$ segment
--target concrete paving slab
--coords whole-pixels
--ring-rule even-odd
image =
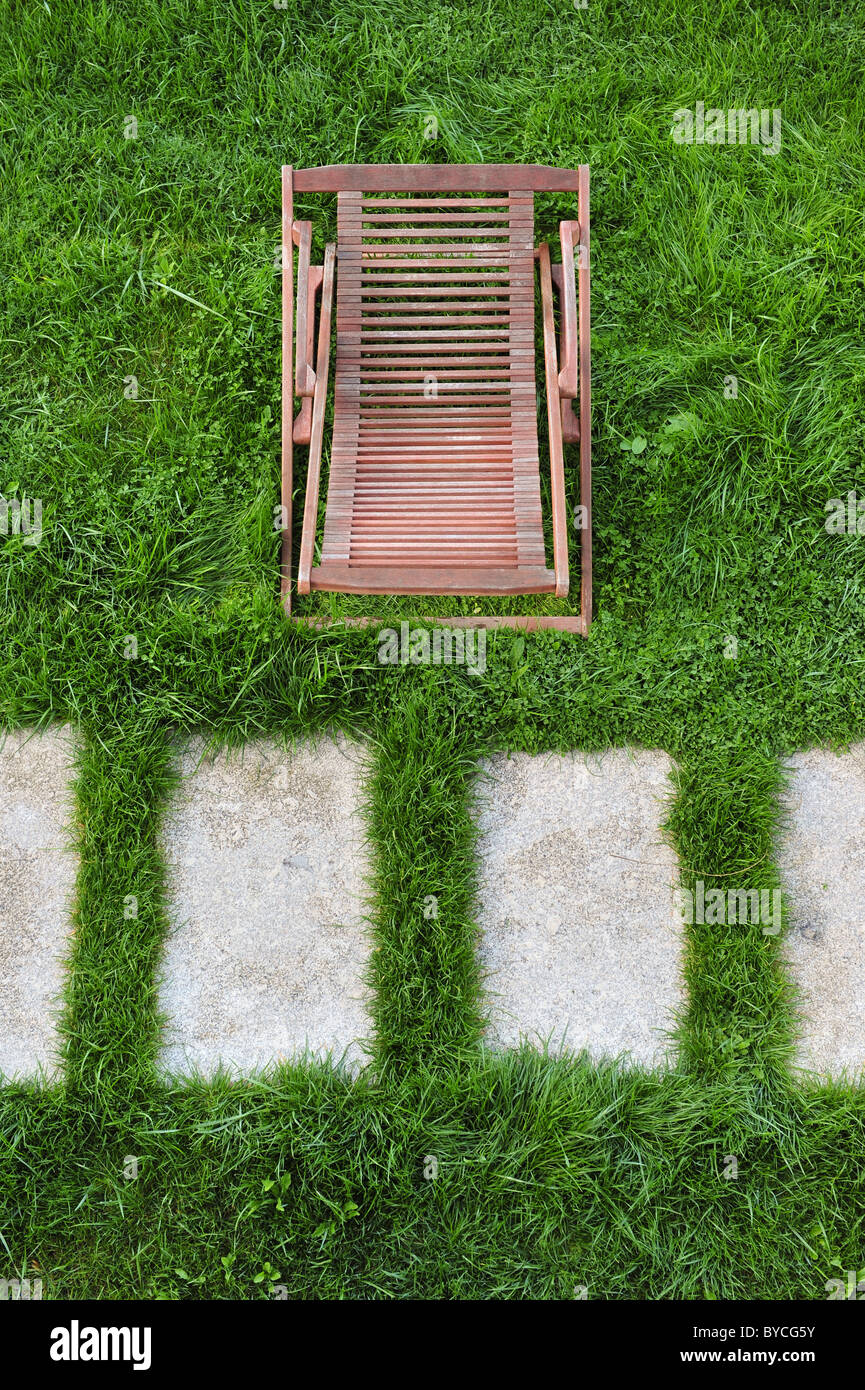
[[[497,756],[484,765],[494,781],[479,784],[482,963],[486,971],[489,1000],[488,1042],[494,1047],[512,1047],[524,1036],[537,1043],[549,1040],[551,1050],[587,1051],[595,1060],[627,1053],[633,1062],[651,1066],[663,1063],[672,1050],[666,1036],[683,1001],[680,971],[684,926],[677,895],[678,867],[674,851],[662,840],[661,827],[672,788],[668,775],[673,764],[664,752],[625,749],[597,755]]]
[[[76,866],[70,833],[74,814],[72,787],[74,748],[70,729],[56,725],[39,734],[28,728],[10,733],[0,743],[0,1072],[5,1080],[39,1078],[50,1081],[60,1078],[58,1022],[66,959],[69,953]]]
[[[828,1076],[856,1079],[865,1067],[865,789],[865,743],[859,743],[843,756],[826,749],[802,750],[786,761],[792,775],[785,803],[789,821],[780,841],[778,862],[788,908],[789,924],[783,952],[801,997],[798,1015],[799,1035],[795,1064],[800,1069]]]
[[[185,746],[180,762],[184,780],[163,830],[174,928],[165,947],[159,999],[169,1021],[160,1065],[172,1073],[214,1073],[221,1062],[227,1069],[250,1075],[277,1061],[330,1052],[356,1072],[366,1056],[359,1042],[371,1034],[365,978],[370,947],[363,906],[367,857],[360,816],[362,753],[358,745],[330,740],[303,744],[286,754],[277,743],[260,739],[231,754],[223,752],[199,764],[204,746],[197,740]]]

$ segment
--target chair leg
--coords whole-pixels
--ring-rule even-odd
[[[282,166],[282,241],[281,256],[282,278],[282,394],[281,443],[281,598],[287,614],[291,613],[291,569],[292,557],[291,528],[292,522],[291,513],[293,478],[293,423],[294,407],[293,376],[293,249],[292,238],[293,206],[293,171],[291,166]]]
[[[579,167],[578,210],[580,237],[578,276],[579,346],[580,460],[580,503],[583,508],[581,538],[581,612],[584,618],[586,635],[592,618],[592,517],[591,474],[591,346],[590,323],[590,249],[589,165]]]

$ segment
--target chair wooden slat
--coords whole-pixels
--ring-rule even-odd
[[[319,168],[294,170],[294,189],[299,192],[373,193],[378,192],[428,192],[451,191],[462,194],[484,191],[506,192],[512,188],[517,178],[520,189],[566,192],[578,190],[578,171],[531,165],[398,165],[332,165]]]

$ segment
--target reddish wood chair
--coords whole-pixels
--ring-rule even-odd
[[[568,594],[569,575],[563,444],[580,442],[581,595],[579,617],[471,618],[471,624],[550,627],[586,633],[591,619],[591,495],[589,261],[589,170],[505,165],[350,165],[299,170],[283,167],[282,593],[287,612],[291,607],[292,444],[309,445],[306,495],[296,592],[321,590],[371,594],[467,595]],[[553,569],[546,566],[540,488],[534,338],[534,265],[539,271],[544,343],[552,505]],[[553,265],[547,243],[534,247],[533,194],[538,190],[578,193],[578,219],[560,223],[562,262]],[[337,243],[327,245],[322,266],[311,265],[311,222],[294,220],[294,193],[337,193]],[[334,292],[337,300],[333,427],[326,508],[319,562],[314,562]],[[557,349],[552,287],[560,293],[560,361]],[[298,252],[296,335],[293,320],[295,246]]]

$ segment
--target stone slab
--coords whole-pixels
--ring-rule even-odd
[[[37,733],[28,728],[7,734],[0,745],[0,1072],[6,1080],[39,1078],[49,1081],[59,1078],[59,1039],[57,1031],[66,960],[70,950],[71,920],[77,864],[72,842],[74,808],[72,788],[74,748],[70,730],[62,725]]]
[[[497,756],[484,765],[493,782],[479,784],[482,956],[489,998],[489,1044],[512,1048],[524,1036],[555,1050],[587,1051],[596,1060],[627,1054],[633,1063],[660,1065],[670,1053],[667,1033],[684,1001],[680,981],[684,926],[678,898],[678,860],[660,833],[672,787],[670,758],[663,752],[627,749],[597,755]]]
[[[329,740],[302,744],[287,754],[276,742],[258,740],[231,754],[222,752],[201,762],[202,744],[186,745],[180,762],[184,781],[167,818],[164,834],[173,926],[165,951],[159,998],[168,1023],[161,1063],[167,1072],[213,1074],[221,1063],[228,1070],[255,1074],[276,1061],[329,1053],[355,1071],[365,1058],[361,1041],[371,1033],[365,977],[370,948],[362,903],[367,860],[361,816],[361,750],[357,745]]]
[[[788,928],[784,942],[784,954],[799,996],[796,1067],[826,1076],[856,1078],[865,1067],[865,743],[858,743],[842,756],[824,748],[801,751],[786,760],[791,776],[785,800],[787,823],[780,841],[778,862],[788,910]]]

